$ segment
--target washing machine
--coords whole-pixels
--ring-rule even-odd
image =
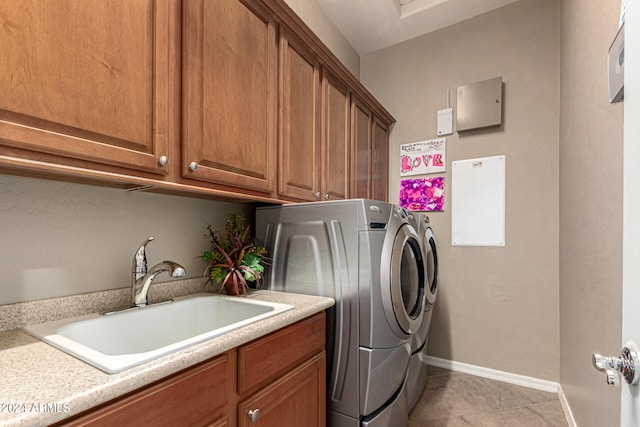
[[[258,241],[264,243],[272,263],[265,275],[265,286],[272,290],[333,297],[337,303],[327,312],[327,425],[334,427],[368,426],[383,427],[406,425],[408,418],[406,383],[411,355],[411,340],[423,324],[426,299],[425,289],[426,275],[422,240],[405,209],[389,203],[362,199],[307,203],[258,208],[256,212],[256,233]]]
[[[410,341],[411,353],[405,390],[407,395],[407,403],[409,411],[414,408],[427,384],[427,354],[428,334],[430,327],[433,310],[437,295],[438,283],[438,262],[436,240],[428,218],[425,214],[418,212],[409,212],[409,219],[420,237],[425,273],[425,297],[424,313],[421,324]]]

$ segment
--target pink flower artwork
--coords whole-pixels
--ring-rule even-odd
[[[444,211],[444,184],[445,176],[416,179],[404,179],[400,181],[400,189],[399,204],[409,210],[414,211]]]

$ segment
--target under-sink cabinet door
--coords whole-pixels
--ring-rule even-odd
[[[169,75],[171,2],[167,0],[54,0],[0,1],[0,165],[24,162],[45,162],[85,168],[99,168],[106,165],[148,172],[158,176],[168,173],[160,158],[168,155],[169,89]]]
[[[273,16],[256,0],[227,0],[223,1],[185,0],[183,4],[183,143],[182,174],[185,178],[269,193],[275,192],[276,159],[277,55],[276,25]]]
[[[59,424],[66,427],[77,426],[209,426],[221,427],[229,424],[227,411],[229,399],[228,390],[232,388],[233,381],[228,371],[236,366],[231,362],[229,352],[202,364],[121,398]]]
[[[269,335],[242,346],[238,350],[238,393],[243,396],[250,394],[290,372],[295,367],[323,351],[325,347],[325,337],[326,319],[324,313],[303,320],[293,325],[275,332]]]
[[[281,427],[285,426],[308,427],[324,427],[326,418],[325,409],[326,394],[325,353],[324,351],[242,402],[238,405],[238,427],[249,427],[255,424],[265,427]]]

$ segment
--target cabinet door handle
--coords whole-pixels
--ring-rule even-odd
[[[249,410],[247,414],[253,423],[256,423],[259,419],[260,415],[260,411],[259,409],[255,409],[253,410]]]
[[[162,155],[158,160],[159,164],[162,166],[167,166],[169,162],[169,160],[166,156]]]
[[[327,192],[324,196],[325,201],[326,200],[329,200],[329,196],[330,197],[328,193]]]
[[[189,165],[189,169],[192,171],[197,171],[199,167],[198,163],[194,162],[191,162]]]
[[[321,193],[319,192],[317,192],[313,195],[318,199],[320,199],[321,195]]]

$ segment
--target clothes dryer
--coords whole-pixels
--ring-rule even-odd
[[[409,411],[413,409],[425,388],[427,381],[427,351],[428,337],[434,305],[436,300],[438,287],[438,262],[436,240],[431,227],[428,216],[418,212],[409,212],[410,220],[416,229],[421,239],[421,249],[423,253],[423,258],[425,274],[425,291],[426,297],[425,310],[421,324],[417,332],[411,338],[411,354],[406,385],[407,403]]]
[[[411,351],[410,340],[420,327],[424,316],[426,273],[421,238],[410,221],[407,211],[396,205],[370,200],[357,199],[351,200],[309,203],[260,208],[256,212],[256,231],[258,240],[265,243],[272,265],[265,275],[266,286],[273,290],[334,297],[336,304],[327,314],[327,425],[335,427],[362,426],[381,427],[407,425],[408,415],[405,386]]]

